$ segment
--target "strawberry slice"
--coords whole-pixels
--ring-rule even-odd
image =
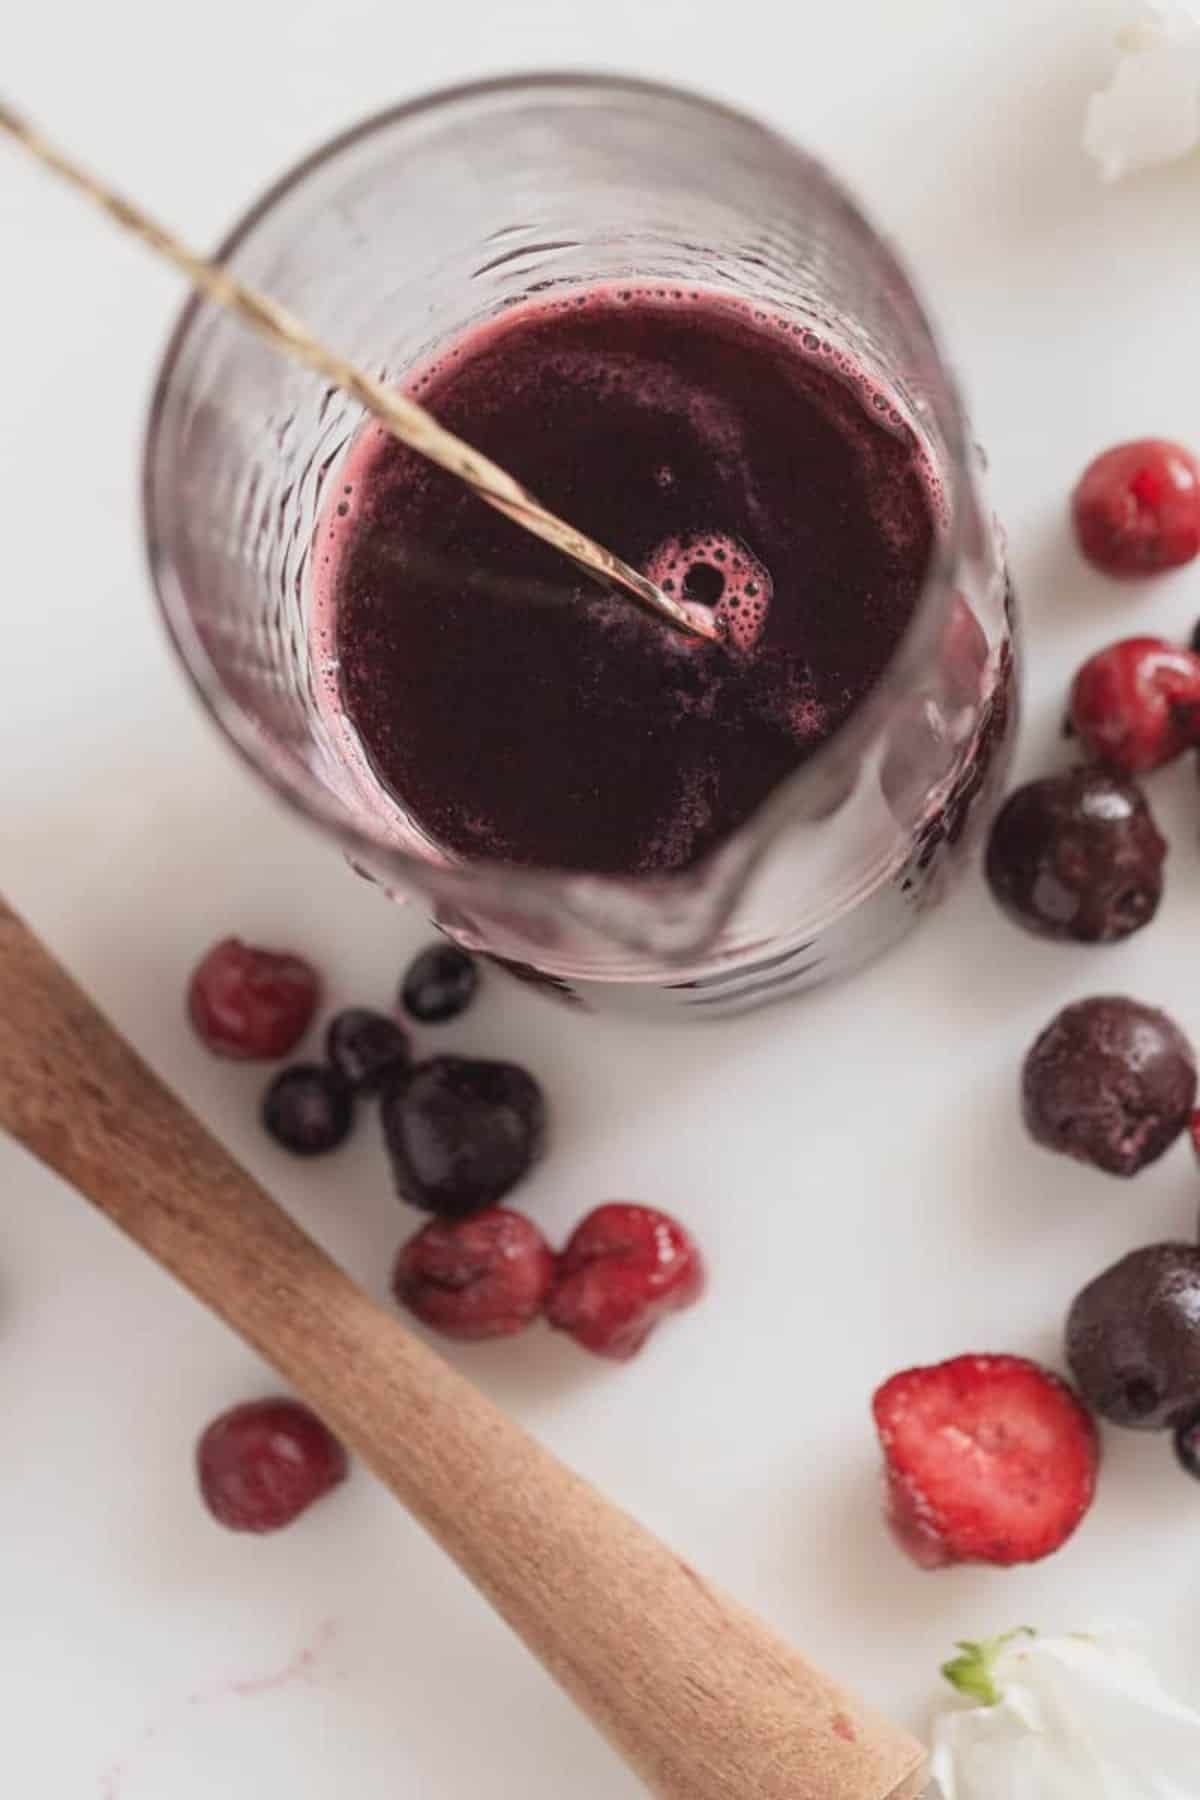
[[[964,1355],[939,1364],[897,1373],[876,1391],[872,1407],[886,1465],[888,1522],[899,1544],[919,1566],[930,1569],[966,1562],[1008,1565],[1039,1560],[1059,1548],[1078,1526],[1093,1500],[1099,1456],[1098,1436],[1091,1417],[1068,1384],[1029,1360],[1008,1355]]]

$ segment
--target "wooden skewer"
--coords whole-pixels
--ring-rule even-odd
[[[0,1124],[59,1173],[268,1359],[412,1512],[662,1800],[914,1800],[923,1788],[926,1757],[913,1738],[875,1716],[529,1437],[349,1279],[232,1158],[138,1057],[16,915],[0,899]]]
[[[119,194],[51,142],[0,99],[0,129],[161,258],[171,263],[213,302],[236,315],[274,347],[308,367],[353,398],[396,438],[463,482],[484,501],[563,554],[606,585],[615,586],[688,634],[716,641],[720,633],[707,610],[676,599],[615,554],[545,508],[505,470],[442,426],[418,403],[373,378],[322,343],[291,311],[191,248],[135,204]]]

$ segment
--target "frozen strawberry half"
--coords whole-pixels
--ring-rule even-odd
[[[1061,1379],[1024,1357],[974,1354],[895,1374],[874,1393],[873,1412],[885,1459],[888,1522],[899,1545],[921,1568],[931,1569],[972,1562],[1004,1566],[1040,1560],[1057,1550],[1076,1529],[1093,1500],[1100,1447],[1094,1421],[1071,1388]]]

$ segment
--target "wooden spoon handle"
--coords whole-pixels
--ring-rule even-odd
[[[251,1178],[137,1056],[13,912],[0,899],[0,1124],[77,1188],[273,1364],[416,1516],[657,1795],[676,1800],[905,1800],[923,1787],[924,1754],[914,1739],[877,1718],[547,1452],[355,1285]]]

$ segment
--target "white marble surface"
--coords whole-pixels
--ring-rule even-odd
[[[712,1296],[625,1371],[596,1364],[547,1334],[459,1358],[519,1418],[707,1569],[886,1706],[918,1719],[949,1640],[1023,1622],[1063,1626],[1132,1613],[1185,1653],[1197,1651],[1196,1552],[1200,1491],[1173,1472],[1165,1442],[1112,1436],[1095,1513],[1063,1555],[1027,1572],[919,1574],[896,1555],[878,1524],[869,1392],[895,1366],[978,1347],[1055,1357],[1062,1311],[1080,1282],[1126,1247],[1194,1227],[1200,1183],[1182,1147],[1129,1187],[1048,1158],[1023,1139],[1013,1100],[1019,1055],[1055,1006],[1087,991],[1123,989],[1169,1005],[1199,1035],[1197,792],[1190,767],[1155,783],[1174,846],[1162,918],[1128,946],[1096,953],[1035,945],[1000,920],[974,879],[926,930],[851,987],[705,1034],[583,1024],[499,983],[445,1043],[514,1054],[545,1075],[556,1111],[555,1149],[521,1198],[556,1233],[600,1198],[634,1195],[681,1212],[711,1254]],[[425,86],[525,65],[605,65],[701,85],[760,111],[834,159],[904,243],[949,330],[1009,528],[1032,654],[1022,768],[1050,758],[1063,680],[1087,647],[1130,626],[1184,631],[1200,609],[1197,572],[1131,596],[1084,573],[1063,534],[1063,496],[1084,459],[1111,440],[1149,430],[1200,441],[1200,164],[1103,190],[1078,150],[1083,98],[1104,72],[1117,6],[1073,0],[850,0],[828,7],[774,0],[615,0],[588,10],[549,0],[423,8],[393,0],[214,0],[204,9],[41,0],[18,8],[5,30],[4,91],[200,238],[212,238],[281,165],[352,117]],[[261,1543],[219,1531],[192,1492],[191,1443],[213,1410],[274,1385],[253,1356],[23,1154],[0,1144],[0,1712],[5,1792],[74,1800],[432,1795],[625,1800],[637,1787],[398,1508],[362,1472],[296,1529]],[[378,1291],[405,1229],[370,1131],[327,1167],[297,1167],[254,1126],[256,1075],[207,1058],[180,1020],[180,985],[197,950],[227,930],[310,950],[348,1000],[385,995],[422,927],[346,875],[335,855],[271,805],[200,719],[172,667],[150,604],[137,527],[137,454],[146,394],[177,286],[8,153],[0,154],[3,599],[2,884],[144,1050],[347,1265]]]

